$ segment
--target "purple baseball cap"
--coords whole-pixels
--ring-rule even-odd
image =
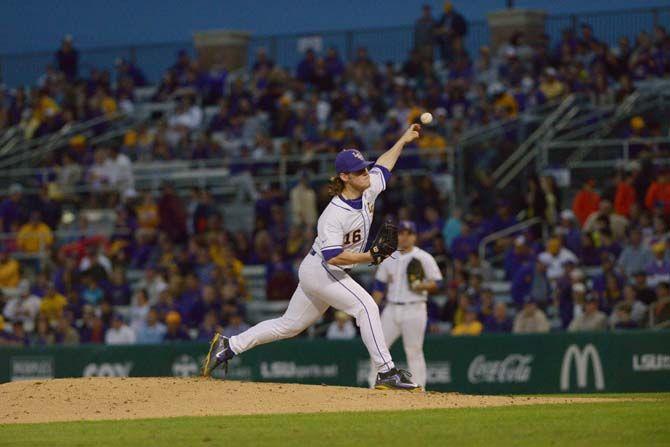
[[[337,173],[348,173],[362,170],[374,164],[374,162],[366,161],[362,153],[356,149],[345,149],[340,151],[336,157],[335,164]]]
[[[409,231],[413,233],[417,233],[417,231],[415,223],[411,221],[405,220],[403,220],[399,222],[399,231]]]

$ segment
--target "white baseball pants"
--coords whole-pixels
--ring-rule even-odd
[[[423,350],[424,337],[427,324],[427,306],[424,302],[401,305],[388,303],[382,312],[381,321],[386,345],[390,348],[397,339],[402,336],[403,345],[407,360],[409,370],[412,375],[412,381],[425,389],[426,383],[426,365]],[[369,377],[370,387],[375,386],[376,374],[373,368]]]
[[[230,338],[230,345],[234,353],[240,354],[258,345],[295,336],[317,321],[330,306],[342,311],[353,317],[360,329],[363,341],[374,364],[374,370],[384,372],[394,367],[393,362],[385,341],[378,307],[371,295],[340,268],[326,264],[319,254],[306,256],[299,268],[299,283],[283,316],[275,319],[263,321],[244,332]]]

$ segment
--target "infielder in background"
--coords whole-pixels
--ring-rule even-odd
[[[346,149],[338,153],[335,161],[337,176],[332,178],[330,186],[332,199],[319,218],[317,225],[317,235],[311,250],[299,267],[299,282],[283,317],[262,322],[242,333],[229,339],[219,334],[215,335],[210,344],[210,349],[203,366],[203,375],[209,376],[214,368],[222,364],[227,368],[228,360],[258,345],[295,336],[317,321],[330,306],[351,315],[359,326],[362,338],[377,371],[376,389],[418,389],[417,385],[410,380],[407,371],[396,369],[384,340],[378,307],[371,295],[348,275],[352,266],[359,263],[370,263],[379,264],[397,248],[397,228],[388,222],[383,225],[368,251],[364,251],[372,222],[375,199],[386,187],[389,176],[405,145],[419,137],[420,126],[414,123],[397,142],[374,163],[366,161],[358,150]]]
[[[401,335],[411,376],[414,382],[425,389],[426,381],[426,365],[423,352],[423,345],[427,322],[427,295],[437,291],[443,278],[440,270],[433,256],[415,245],[417,234],[415,223],[408,221],[400,221],[398,231],[398,251],[382,262],[377,270],[373,295],[376,302],[380,303],[386,294],[386,305],[381,316],[381,322],[386,344],[390,348]],[[375,383],[374,370],[369,379],[371,386]]]

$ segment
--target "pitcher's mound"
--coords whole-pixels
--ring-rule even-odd
[[[283,413],[307,413],[353,411],[409,410],[414,409],[475,407],[554,403],[593,402],[599,399],[585,399],[490,396],[476,396],[445,393],[413,393],[401,391],[379,391],[359,388],[328,386],[227,381],[198,378],[83,378],[17,382],[0,384],[0,423],[20,423],[87,420],[153,418],[187,416],[236,415]]]

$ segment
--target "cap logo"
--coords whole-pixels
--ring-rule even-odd
[[[353,156],[362,161],[364,161],[365,160],[362,154],[357,150],[352,150],[352,152]]]

